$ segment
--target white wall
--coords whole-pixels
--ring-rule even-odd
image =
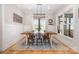
[[[74,6],[74,21],[75,19],[74,26],[74,35],[75,45],[76,43],[75,49],[78,50],[79,53],[79,14],[78,7],[79,9],[79,4],[75,5]]]
[[[78,46],[79,48],[79,22],[78,11],[79,5],[69,5],[69,6],[64,8],[59,12],[58,13],[56,16],[56,22],[58,22],[57,19],[58,16],[62,14],[62,15],[68,10],[73,7],[73,16],[74,20],[75,20],[73,24],[74,26],[73,34],[73,38],[68,37],[63,34],[58,34],[58,36],[57,36],[60,41],[61,41],[76,51],[78,51],[79,50]],[[57,26],[57,23],[56,24]]]
[[[24,31],[32,31],[32,24],[33,18],[32,14],[27,14],[27,12],[24,16]]]
[[[23,17],[24,19],[24,15],[23,12],[18,9],[15,5],[9,4],[10,5],[6,4],[8,5],[3,5],[3,22],[4,20],[3,27],[3,41],[2,39],[3,43],[2,41],[3,48],[2,46],[3,50],[4,50],[11,46],[12,45],[17,41],[20,39],[21,39],[21,37],[20,33],[23,32],[23,24],[18,23],[14,23],[13,20],[13,13],[15,13]]]
[[[56,32],[56,27],[55,16],[52,14],[48,14],[47,17],[48,15],[47,20],[46,31]],[[48,25],[48,19],[52,19],[54,21],[53,24],[55,25]]]
[[[2,49],[2,6],[0,4],[0,52]]]
[[[47,25],[46,27],[46,31],[51,32],[56,32],[56,26],[54,25]]]

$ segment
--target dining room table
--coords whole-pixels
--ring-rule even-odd
[[[25,38],[26,47],[28,47],[28,40],[30,39],[28,39],[32,33],[34,35],[37,33],[34,33],[30,31],[31,32],[22,32],[21,35],[23,35]],[[52,37],[53,35],[57,35],[57,33],[53,32],[44,32],[43,35],[45,35],[49,37],[49,39],[48,39],[50,42],[51,47],[52,47],[52,43],[53,39]],[[36,40],[36,36],[37,36],[36,34],[35,38]],[[44,40],[44,39],[43,38],[43,40]]]

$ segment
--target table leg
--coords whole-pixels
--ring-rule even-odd
[[[50,43],[52,49],[52,34],[50,37]]]
[[[28,39],[27,34],[25,39],[26,47],[26,48],[29,46],[27,45],[28,43]]]

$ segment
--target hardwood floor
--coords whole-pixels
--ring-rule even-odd
[[[72,50],[9,50],[2,53],[5,54],[76,54],[78,53]]]

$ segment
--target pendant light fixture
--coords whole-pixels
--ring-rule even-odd
[[[34,15],[33,13],[33,18],[37,19],[41,18],[45,18],[45,14],[46,16],[44,9],[43,10],[43,5],[41,4],[36,4],[36,8],[34,9],[36,9]]]

